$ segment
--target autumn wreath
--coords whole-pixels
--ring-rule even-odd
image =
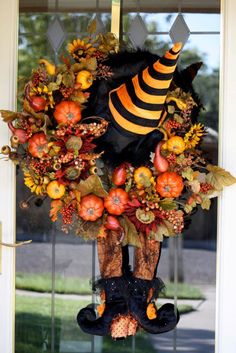
[[[236,180],[229,172],[206,161],[199,147],[201,141],[207,132],[203,125],[192,121],[192,111],[198,104],[191,92],[187,92],[177,85],[166,86],[167,93],[163,95],[163,90],[158,87],[147,87],[148,93],[137,89],[136,80],[143,80],[156,81],[171,80],[170,71],[171,59],[175,68],[181,46],[178,44],[168,51],[162,59],[156,61],[151,70],[133,76],[132,80],[109,93],[109,107],[114,119],[114,125],[120,124],[120,128],[127,129],[124,134],[127,140],[133,126],[137,135],[144,135],[143,131],[152,132],[158,130],[158,140],[150,157],[139,165],[128,158],[114,168],[114,162],[109,165],[103,157],[108,152],[109,146],[102,151],[96,149],[100,138],[109,133],[109,127],[112,122],[105,116],[86,116],[87,107],[91,102],[91,94],[94,84],[99,81],[113,80],[113,72],[107,60],[111,55],[115,56],[118,48],[118,42],[112,33],[75,40],[68,44],[68,57],[62,57],[62,63],[56,66],[44,59],[40,60],[39,65],[33,72],[24,89],[23,110],[19,112],[1,110],[2,117],[12,132],[10,144],[2,147],[1,152],[4,157],[19,165],[23,171],[25,184],[36,197],[49,197],[51,201],[50,217],[53,223],[61,219],[63,231],[68,232],[73,229],[76,234],[87,239],[97,239],[103,283],[98,285],[107,304],[99,312],[104,321],[101,325],[95,320],[96,316],[91,308],[79,313],[78,322],[85,332],[97,334],[105,334],[112,330],[112,336],[116,338],[125,337],[136,332],[137,325],[153,333],[163,332],[173,328],[178,320],[171,306],[158,311],[153,306],[154,295],[149,291],[162,288],[161,282],[155,283],[155,273],[160,251],[160,242],[166,237],[174,236],[182,232],[185,218],[198,206],[207,211],[210,207],[212,198],[218,195],[223,187],[233,184]],[[127,267],[125,272],[121,248],[128,244],[135,245],[137,249],[136,266],[132,276]],[[132,102],[128,104],[131,82],[138,97],[132,97]],[[111,297],[112,287],[116,289],[119,305],[114,309],[113,304],[117,298]],[[159,92],[151,107],[148,100],[154,90]],[[148,109],[158,115],[158,123],[149,113]],[[141,294],[142,299],[135,301],[134,291]],[[138,124],[133,119],[141,110],[141,116]],[[133,298],[133,302],[127,304],[127,293]],[[27,208],[29,203],[22,201],[20,207]],[[147,127],[143,122],[148,117],[149,121]],[[143,106],[138,105],[141,99]]]

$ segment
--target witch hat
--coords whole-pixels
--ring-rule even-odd
[[[166,52],[164,56],[159,59],[153,64],[149,66],[129,80],[109,93],[109,107],[112,117],[111,116],[113,122],[118,129],[140,135],[145,135],[156,129],[158,125],[158,121],[161,117],[168,90],[170,86],[177,63],[180,51],[182,47],[182,43],[176,43],[171,49]]]

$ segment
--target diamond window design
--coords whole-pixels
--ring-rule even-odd
[[[49,26],[47,32],[47,37],[53,50],[56,52],[59,50],[63,43],[65,39],[66,35],[62,24],[58,17],[55,17],[51,24]]]
[[[138,48],[136,47],[142,48],[143,45],[147,37],[148,33],[148,31],[144,22],[141,16],[138,14],[131,22],[130,28],[128,34],[128,36],[134,48]]]
[[[182,42],[183,46],[184,46],[188,39],[190,35],[190,30],[187,25],[182,14],[180,12],[176,18],[169,32],[170,37],[173,43],[178,42]]]
[[[95,18],[94,18],[96,22],[96,32],[95,32],[96,34],[101,33],[105,33],[105,28],[100,15],[96,14]]]

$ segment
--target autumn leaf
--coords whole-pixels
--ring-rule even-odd
[[[123,247],[124,246],[128,244],[139,247],[141,247],[141,242],[140,242],[138,233],[135,226],[134,225],[127,217],[123,215],[123,216],[119,218],[119,221],[123,229],[124,229],[125,237],[122,243]]]
[[[229,173],[229,172],[222,168],[221,167],[209,164],[206,167],[209,172],[206,176],[206,181],[214,187],[217,191],[221,191],[223,188],[223,187],[232,185],[232,184],[236,183],[236,178]]]
[[[63,202],[60,200],[54,200],[51,202],[50,217],[53,223],[54,222],[58,219],[58,213],[62,207],[63,206]]]
[[[201,208],[207,210],[209,210],[211,205],[211,201],[208,197],[204,197],[201,203]]]
[[[185,156],[183,153],[181,154],[176,158],[176,162],[179,164],[183,164],[181,163],[185,160]]]
[[[75,73],[76,73],[84,68],[84,62],[80,62],[82,63],[76,63],[71,66],[71,70]]]
[[[62,74],[59,73],[57,76],[56,83],[57,86],[61,86],[60,85],[62,81]]]
[[[75,77],[73,71],[68,71],[64,73],[62,77],[62,82],[65,86],[66,87],[74,87],[74,86]]]
[[[156,241],[158,241],[162,242],[164,238],[164,236],[168,237],[169,236],[169,232],[168,229],[165,224],[159,224],[157,228],[157,232],[156,230],[154,237]]]
[[[182,171],[182,177],[190,181],[193,181],[193,169],[190,167],[187,168]]]
[[[102,225],[102,220],[100,219],[96,220],[98,221],[90,222],[86,222],[79,225],[76,232],[77,235],[82,237],[86,240],[96,240],[99,233],[99,231]]]
[[[174,117],[175,121],[181,124],[183,124],[184,120],[180,115],[176,114],[174,114]]]
[[[97,27],[96,20],[97,19],[93,19],[89,24],[87,30],[87,32],[91,34],[95,33]]]
[[[107,236],[107,230],[105,226],[103,225],[101,225],[98,232],[97,237],[98,238],[106,238]]]
[[[159,205],[162,209],[167,211],[176,209],[177,207],[177,205],[173,198],[166,198],[164,199],[160,201],[159,200]]]
[[[184,208],[184,211],[188,214],[192,212],[192,211],[197,205],[195,201],[194,201],[190,204],[186,204]]]
[[[167,108],[169,114],[174,114],[175,110],[175,107],[171,105],[168,105]]]
[[[86,60],[86,69],[90,71],[95,71],[97,68],[97,61],[95,57],[93,57]]]
[[[99,197],[106,197],[107,195],[107,193],[103,187],[102,183],[98,175],[91,175],[85,180],[81,180],[78,186],[78,190],[80,191],[82,197],[92,193],[93,194],[97,195]]]
[[[157,230],[155,233],[155,240],[162,242],[164,236],[167,237],[174,236],[175,234],[173,229],[173,225],[168,221],[167,220],[163,220],[161,224],[158,225]]]
[[[71,100],[77,103],[82,104],[86,103],[88,99],[84,93],[78,90],[74,92],[74,94],[70,96],[70,100]]]
[[[20,117],[20,114],[16,112],[14,112],[7,110],[0,110],[1,118],[2,116],[3,121],[7,123],[12,121]]]
[[[194,193],[199,193],[200,189],[201,185],[200,187],[200,182],[198,180],[194,179],[195,180],[191,181],[188,183],[191,188],[191,189],[193,192]]]
[[[48,86],[49,91],[54,91],[59,89],[59,85],[55,82],[50,82]]]

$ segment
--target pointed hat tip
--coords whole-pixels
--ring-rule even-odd
[[[173,47],[172,50],[175,52],[177,52],[181,50],[182,46],[182,42],[176,42]]]

